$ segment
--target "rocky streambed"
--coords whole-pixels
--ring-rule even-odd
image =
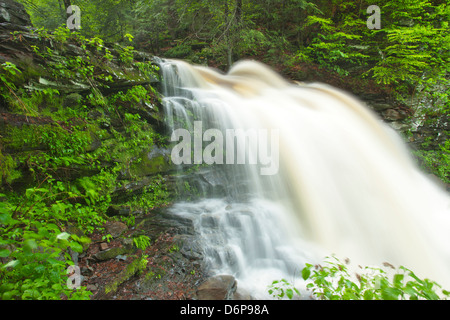
[[[160,208],[139,217],[134,226],[130,227],[120,222],[112,222],[105,224],[105,233],[96,233],[92,236],[90,245],[82,254],[73,256],[73,260],[80,269],[82,278],[81,285],[86,287],[88,291],[92,292],[91,299],[96,300],[207,300],[230,300],[251,299],[250,295],[244,291],[238,289],[237,279],[230,275],[209,275],[205,267],[203,252],[190,219],[168,214],[165,208]],[[151,245],[144,250],[137,249],[132,239],[138,235],[147,235],[151,240]],[[138,268],[137,264],[143,256],[147,262],[145,268]]]

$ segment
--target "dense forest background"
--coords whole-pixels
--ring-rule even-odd
[[[127,33],[134,37],[133,44],[136,49],[169,57],[190,59],[193,63],[207,63],[225,69],[237,60],[245,58],[257,58],[273,65],[278,64],[294,68],[298,63],[312,62],[343,75],[351,74],[372,78],[382,85],[395,86],[395,91],[412,93],[418,90],[427,90],[446,83],[449,59],[449,9],[447,1],[412,0],[392,1],[380,0],[376,4],[380,10],[380,29],[370,29],[367,22],[374,11],[367,11],[372,2],[335,0],[327,1],[285,0],[264,0],[260,1],[230,0],[223,1],[213,0],[193,1],[159,0],[150,1],[140,0],[123,1],[117,0],[99,0],[95,1],[69,0],[30,1],[22,0],[28,10],[35,26],[53,30],[67,22],[66,8],[76,4],[81,10],[81,34],[91,37],[97,36],[107,42],[123,42]]]
[[[266,63],[290,80],[326,82],[354,94],[369,104],[375,100],[375,110],[400,133],[409,145],[419,165],[448,188],[450,183],[450,31],[450,8],[448,0],[353,1],[339,0],[258,0],[16,0],[24,6],[26,13],[12,0],[0,1],[0,165],[0,299],[179,299],[190,298],[202,277],[201,254],[183,221],[172,221],[158,210],[172,204],[174,197],[195,198],[197,189],[187,181],[178,186],[173,167],[167,159],[168,139],[164,130],[160,88],[161,80],[153,56],[181,59],[227,71],[234,62],[244,59],[253,59]],[[81,30],[69,30],[65,25],[73,13],[66,13],[71,5],[79,6],[81,15]],[[82,286],[76,290],[66,284],[68,266],[79,266],[72,272],[85,278]],[[380,9],[379,13],[368,9],[372,4]]]

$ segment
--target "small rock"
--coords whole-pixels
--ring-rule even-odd
[[[121,247],[116,247],[114,248],[108,249],[104,251],[100,251],[93,255],[93,258],[98,261],[103,261],[115,258],[119,255],[122,255],[130,253],[130,249],[129,248]]]
[[[127,260],[127,256],[125,255],[119,255],[114,258],[119,261],[123,260],[121,261],[125,261]]]
[[[74,262],[75,265],[78,265],[79,255],[79,253],[72,250],[69,251],[73,262]]]
[[[100,246],[100,250],[103,251],[108,249],[108,244],[106,243],[101,243]]]
[[[127,231],[128,229],[127,225],[121,222],[114,221],[116,222],[110,222],[105,225],[106,232],[112,236],[114,238],[120,237],[123,233]]]
[[[382,113],[383,118],[389,121],[395,121],[404,119],[406,117],[402,113],[394,109],[388,109]]]
[[[98,290],[98,286],[94,284],[88,284],[86,287],[87,290],[93,292],[93,291],[97,291]]]
[[[197,296],[198,300],[229,300],[233,299],[233,296],[236,291],[237,287],[237,281],[233,276],[229,275],[218,275],[208,279],[199,286],[197,290]]]
[[[93,268],[89,266],[84,266],[86,267],[82,267],[81,270],[82,275],[88,276],[92,276],[94,274],[94,270]]]
[[[123,238],[121,242],[122,244],[126,249],[130,251],[134,250],[133,240],[130,238],[125,238],[124,240]]]
[[[237,288],[237,289],[233,296],[233,300],[252,300],[254,299],[251,295],[247,290],[241,288]]]
[[[114,216],[128,216],[132,214],[131,207],[127,206],[112,205],[107,209],[106,214],[111,217]]]
[[[379,112],[392,108],[392,106],[390,104],[381,102],[382,103],[378,102],[379,103],[369,103],[369,106],[374,110],[378,112]]]

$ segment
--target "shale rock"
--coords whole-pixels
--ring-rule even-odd
[[[121,236],[122,234],[128,230],[128,228],[125,224],[121,222],[114,221],[112,222],[108,222],[105,226],[106,232],[112,236],[113,238],[117,238]]]
[[[23,5],[12,0],[2,0],[0,3],[0,23],[3,24],[7,23],[17,26],[30,26],[32,25],[30,17],[26,11]]]
[[[123,245],[119,247],[116,247],[112,248],[102,251],[100,251],[93,255],[93,258],[98,261],[104,261],[112,259],[120,255],[124,255],[132,253],[135,251],[132,241],[124,241]],[[129,239],[124,239],[127,240],[131,240]]]

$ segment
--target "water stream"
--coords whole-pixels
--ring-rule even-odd
[[[202,240],[208,265],[212,274],[231,274],[236,277],[240,286],[247,289],[257,298],[267,298],[266,286],[273,280],[284,278],[294,282],[304,262],[315,262],[327,255],[335,254],[339,257],[347,257],[358,264],[379,265],[385,261],[398,266],[403,265],[440,283],[450,285],[450,241],[450,203],[448,195],[417,169],[400,137],[360,102],[348,94],[322,84],[291,84],[263,64],[250,61],[239,62],[226,74],[204,67],[190,65],[180,61],[159,61],[163,78],[164,110],[169,134],[181,129],[190,132],[192,153],[185,159],[201,166],[208,158],[194,147],[199,146],[201,151],[210,146],[221,146],[225,152],[214,158],[216,163],[209,166],[224,176],[222,192],[208,195],[196,202],[179,202],[172,207],[172,213],[192,218],[197,231]],[[237,130],[255,134],[239,135],[233,140],[225,140],[229,133]],[[219,139],[223,137],[223,144],[211,145]],[[247,156],[239,161],[239,152]],[[175,141],[180,141],[180,136],[174,136]],[[187,166],[180,164],[180,171]]]

